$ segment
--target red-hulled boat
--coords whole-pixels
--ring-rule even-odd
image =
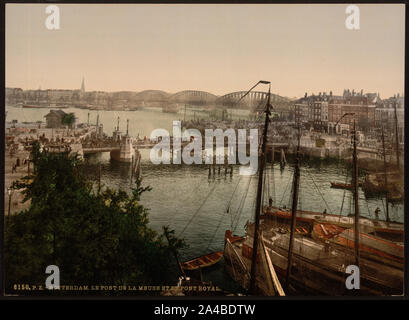
[[[404,227],[403,223],[382,221],[363,217],[360,217],[360,231],[370,234],[372,233],[382,238],[389,240],[403,242],[404,232]],[[315,222],[319,221],[325,223],[330,223],[345,228],[343,229],[351,228],[354,224],[354,217],[310,211],[301,210],[297,210],[297,224],[300,222],[311,231]],[[276,219],[285,224],[290,224],[291,220],[291,212],[286,209],[274,207],[270,206],[263,209],[263,218]]]
[[[359,232],[359,249],[361,253],[366,253],[373,257],[377,257],[393,261],[399,264],[403,264],[404,254],[404,246],[400,244],[380,238],[374,235]],[[353,249],[355,246],[354,230],[351,228],[346,229],[333,224],[323,223],[316,223],[314,226],[311,234],[314,239],[324,241],[328,241],[349,248]]]

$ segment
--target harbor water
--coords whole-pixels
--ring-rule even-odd
[[[184,237],[189,247],[180,252],[181,260],[187,260],[210,252],[223,250],[225,229],[233,229],[235,234],[244,236],[244,227],[247,221],[252,220],[254,216],[257,184],[257,176],[239,176],[239,165],[234,166],[232,175],[221,168],[219,176],[217,169],[209,178],[209,170],[207,165],[155,165],[151,163],[148,149],[141,149],[142,160],[141,165],[144,186],[150,186],[152,190],[143,194],[141,203],[149,209],[150,226],[159,232],[167,225],[176,231],[176,236]],[[300,186],[299,209],[322,212],[326,209],[328,213],[348,215],[353,212],[352,192],[346,190],[330,188],[330,181],[345,182],[350,178],[349,168],[341,161],[317,161],[302,164]],[[129,132],[131,136],[149,136],[152,130],[159,128],[167,129],[171,132],[173,120],[183,119],[184,115],[182,111],[178,114],[169,114],[153,108],[137,111],[98,111],[99,121],[103,124],[105,133],[111,136],[119,115],[121,129],[126,127],[126,119],[130,120]],[[101,183],[107,187],[129,191],[132,187],[130,176],[130,165],[120,163],[110,160],[109,152],[86,156],[87,175],[90,180],[96,181],[98,177],[98,165],[101,164]],[[268,203],[268,197],[272,198],[276,206],[289,207],[290,203],[293,168],[290,164],[281,169],[279,164],[270,164],[266,167],[264,203]],[[44,116],[50,109],[28,109],[7,107],[7,122],[16,119],[20,122],[44,121]],[[385,201],[380,197],[367,198],[361,188],[359,195],[361,216],[375,218],[375,208],[380,208],[380,219],[385,219]],[[204,279],[226,289],[232,289],[234,285],[225,271],[222,263],[203,272]],[[90,122],[95,123],[97,111],[71,108],[63,111],[74,112],[80,122],[87,122],[88,112],[90,113]],[[403,222],[403,204],[390,205],[390,216],[393,221]],[[187,112],[187,119],[200,116]]]

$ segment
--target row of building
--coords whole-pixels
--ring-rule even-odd
[[[11,105],[20,103],[38,105],[60,105],[81,107],[82,106],[91,106],[114,107],[118,105],[125,106],[135,98],[136,92],[121,91],[117,92],[91,91],[85,91],[85,84],[83,79],[80,89],[76,89],[72,90],[68,89],[47,89],[43,90],[40,88],[36,90],[24,90],[20,88],[6,88],[6,103]]]
[[[381,100],[379,94],[373,93],[368,93],[364,94],[362,90],[358,92],[348,90],[344,90],[342,97],[331,94],[321,93],[317,95],[312,94],[308,97],[307,92],[304,97],[295,101],[294,108],[295,122],[308,128],[312,128],[317,131],[332,133],[340,133],[351,130],[355,122],[358,129],[364,132],[371,132],[374,128],[383,126],[389,131],[395,128],[396,120],[398,125],[399,137],[403,142],[404,118],[404,98],[398,94],[393,97]]]

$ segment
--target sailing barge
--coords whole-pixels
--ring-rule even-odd
[[[404,234],[404,227],[403,223],[395,222],[388,222],[379,220],[360,217],[359,224],[360,231],[366,233],[375,235],[389,240],[403,242]],[[297,223],[308,229],[311,232],[315,222],[317,221],[334,224],[346,228],[351,228],[354,224],[354,216],[346,216],[334,214],[301,210],[297,210]],[[291,213],[289,210],[271,206],[263,208],[263,217],[275,220],[284,224],[289,224],[291,220]]]
[[[345,280],[349,275],[345,273],[346,266],[354,264],[354,253],[348,248],[337,247],[328,242],[317,241],[304,235],[295,235],[292,256],[291,281],[290,287],[286,289],[287,294],[332,295],[347,295],[353,293],[345,287]],[[360,286],[359,295],[401,295],[403,291],[403,281],[404,273],[401,268],[382,264],[372,260],[362,257],[360,267]],[[253,243],[254,223],[248,223],[246,229],[246,237],[242,240],[231,244],[226,236],[225,255],[226,269],[231,276],[245,286],[248,281],[248,269],[251,262]],[[271,221],[266,220],[260,225],[262,232],[262,238],[279,279],[283,283],[287,275],[288,253],[290,234],[286,232],[281,233],[280,229],[276,229]]]
[[[360,236],[359,246],[360,252],[369,258],[379,260],[386,264],[394,265],[403,269],[404,257],[404,246],[401,244],[383,239],[373,235],[365,233],[361,233]],[[318,240],[325,241],[347,248],[353,249],[355,246],[354,233],[354,229],[345,229],[336,225],[323,223],[316,223],[312,232],[312,238]]]

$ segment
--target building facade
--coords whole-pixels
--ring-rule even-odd
[[[361,130],[365,132],[371,132],[375,126],[375,121],[376,105],[378,96],[373,94],[366,94],[364,95],[362,91],[357,95],[353,89],[352,93],[348,90],[344,90],[344,96],[330,99],[328,103],[328,123],[329,131],[339,133],[343,130],[349,130],[353,128],[354,124]]]
[[[396,128],[398,129],[399,141],[403,143],[404,135],[404,97],[400,97],[399,94],[389,98],[383,100],[378,103],[375,114],[375,124],[378,129],[382,127],[390,134],[395,136]]]

